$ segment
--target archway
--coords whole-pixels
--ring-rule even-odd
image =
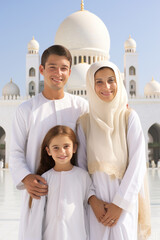
[[[1,126],[0,128],[0,168],[3,167],[5,167],[5,137],[6,135],[4,130]]]
[[[155,163],[157,166],[157,163],[160,158],[160,124],[156,123],[154,124],[149,128],[148,133],[149,140],[148,145],[149,155],[148,153],[149,162],[150,164],[153,159]]]

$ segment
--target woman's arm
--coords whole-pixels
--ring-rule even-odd
[[[128,166],[121,182],[117,192],[113,199],[112,203],[127,211],[132,211],[132,208],[137,200],[138,194],[142,185],[146,171],[146,164],[145,147],[145,143],[142,129],[140,121],[138,116],[136,112],[132,110],[129,117],[128,124],[127,141],[128,145],[128,149],[129,161]]]

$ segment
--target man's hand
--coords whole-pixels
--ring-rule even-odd
[[[110,204],[105,204],[106,213],[104,217],[103,218],[102,220],[101,218],[101,222],[104,226],[108,226],[111,227],[115,226],[119,219],[122,212],[122,208],[121,208],[116,205],[112,203],[108,203]]]
[[[89,205],[90,204],[95,215],[98,221],[101,222],[101,220],[105,215],[106,212],[105,207],[106,202],[103,201],[99,199],[95,196],[94,195],[90,197],[88,203],[89,201]]]
[[[48,190],[48,188],[46,180],[40,176],[35,174],[30,174],[26,176],[22,181],[24,184],[26,189],[32,198],[39,199],[40,199],[40,196],[43,196],[47,194]]]

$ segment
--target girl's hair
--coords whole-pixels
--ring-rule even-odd
[[[55,166],[55,162],[52,157],[53,156],[49,156],[46,150],[46,147],[50,148],[49,147],[49,145],[52,139],[57,136],[61,135],[65,135],[65,136],[69,137],[69,138],[73,143],[73,147],[76,143],[77,144],[76,136],[74,132],[71,128],[67,127],[68,126],[57,125],[49,130],[44,139],[42,143],[41,150],[41,158],[39,167],[36,174],[41,175],[45,172],[49,170]],[[71,161],[72,165],[75,165],[75,154],[72,155]]]
[[[73,130],[70,128],[66,126],[60,125],[58,125],[50,129],[44,138],[44,139],[41,146],[41,158],[39,167],[36,173],[36,174],[41,175],[45,172],[49,170],[55,166],[55,162],[52,157],[48,155],[46,148],[47,146],[49,149],[49,145],[52,139],[57,136],[62,135],[62,136],[66,136],[73,142],[73,146],[78,143],[77,142],[76,136]],[[71,159],[71,163],[72,165],[76,165],[75,155],[74,153]],[[30,196],[29,202],[29,206],[31,209],[32,199]]]

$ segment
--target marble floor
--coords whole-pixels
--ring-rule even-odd
[[[20,214],[21,204],[21,195],[20,191],[16,190],[14,186],[13,185],[11,177],[8,169],[0,169],[0,240],[17,240],[18,238],[18,230]],[[149,187],[150,191],[151,207],[151,214],[152,230],[152,234],[149,240],[160,240],[160,169],[154,169],[148,169]]]

